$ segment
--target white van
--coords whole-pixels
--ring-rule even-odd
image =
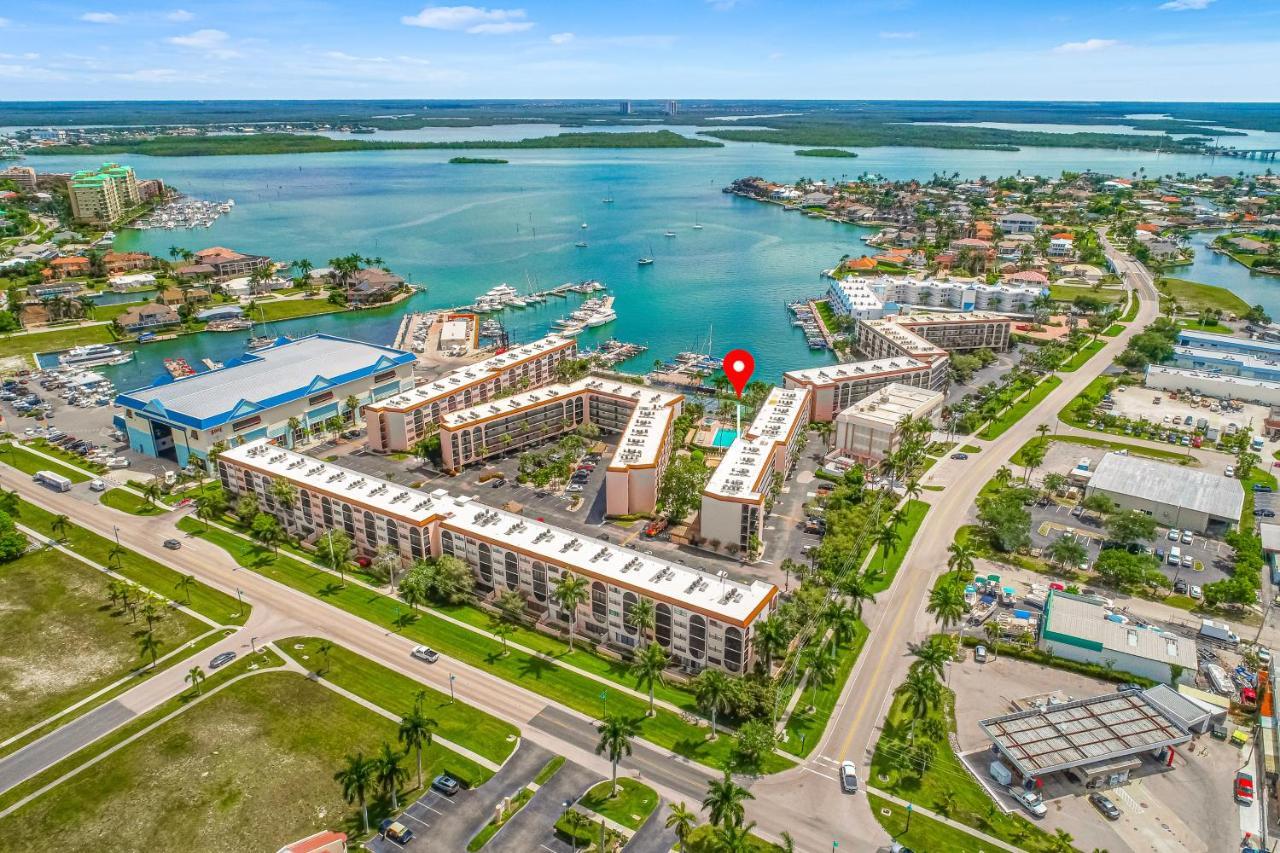
[[[1167,560],[1168,565],[1175,566],[1179,565],[1181,561],[1181,553],[1179,547],[1175,546],[1170,549]]]

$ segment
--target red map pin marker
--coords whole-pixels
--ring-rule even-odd
[[[739,400],[754,371],[754,359],[748,351],[740,349],[735,349],[727,353],[723,361],[723,369]]]

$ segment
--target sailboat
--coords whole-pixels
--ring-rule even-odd
[[[672,230],[668,229],[668,230],[664,232],[664,236],[668,238],[674,238],[678,235]]]
[[[642,257],[637,260],[638,265],[643,266],[652,265],[654,262],[652,247],[650,243],[648,247],[649,251],[647,256]]]
[[[601,199],[603,204],[610,204],[614,203],[614,199],[611,192],[611,189],[607,188],[605,197]]]
[[[702,230],[703,226],[698,220],[695,216],[695,224],[692,226],[694,230]]]

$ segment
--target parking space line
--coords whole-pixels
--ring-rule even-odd
[[[431,824],[426,821],[421,819],[406,811],[401,816],[412,820],[420,824],[426,828],[430,828]]]

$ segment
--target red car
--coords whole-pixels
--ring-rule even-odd
[[[371,564],[371,560],[368,556],[360,555],[355,557],[354,561],[360,568],[368,568]]]
[[[1243,772],[1238,772],[1236,776],[1234,787],[1234,796],[1236,801],[1247,805],[1252,804],[1255,796],[1254,781],[1250,774]]]
[[[667,523],[666,519],[657,519],[649,523],[645,530],[645,534],[650,537],[658,536],[667,527]]]

